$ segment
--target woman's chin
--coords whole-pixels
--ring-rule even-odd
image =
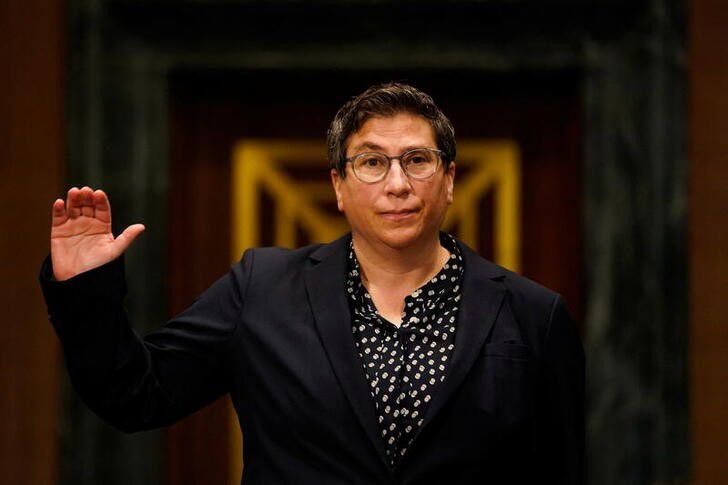
[[[386,230],[381,233],[379,239],[388,246],[394,249],[402,249],[416,245],[421,241],[422,234],[418,227],[400,227]]]

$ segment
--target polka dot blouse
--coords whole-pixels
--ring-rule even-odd
[[[451,253],[450,258],[431,280],[406,297],[403,318],[399,328],[379,315],[370,295],[361,282],[359,266],[351,240],[349,244],[347,290],[352,317],[352,329],[356,347],[368,382],[378,417],[382,439],[385,443],[386,454],[391,466],[395,467],[404,456],[422,422],[439,383],[443,381],[455,345],[456,319],[460,299],[463,273],[462,256],[453,237],[441,232],[441,245]]]

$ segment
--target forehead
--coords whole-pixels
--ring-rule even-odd
[[[363,123],[359,130],[350,136],[347,145],[347,155],[372,148],[397,154],[408,149],[422,147],[437,148],[434,131],[427,119],[420,115],[404,112],[389,116],[373,116]]]

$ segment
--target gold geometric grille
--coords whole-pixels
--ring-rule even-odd
[[[330,242],[349,230],[344,215],[326,209],[321,205],[334,203],[335,198],[326,167],[325,150],[321,142],[309,140],[247,140],[237,142],[233,151],[232,184],[232,260],[237,260],[244,249],[261,245],[262,217],[270,218],[272,238],[269,242],[276,246],[295,247],[298,231],[306,232],[309,242]],[[481,226],[480,200],[490,193],[493,198],[493,226],[490,232],[493,238],[493,258],[496,263],[515,271],[519,270],[520,236],[520,166],[517,146],[509,141],[479,140],[465,140],[458,143],[458,174],[461,170],[465,175],[456,177],[454,199],[443,224],[443,230],[450,231],[471,247],[477,247],[478,234],[484,232]],[[293,168],[305,168],[314,173],[323,174],[318,180],[301,180],[289,172]],[[263,192],[274,202],[272,214],[263,214],[261,208],[261,196]]]

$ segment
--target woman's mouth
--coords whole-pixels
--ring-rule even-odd
[[[407,219],[412,217],[416,215],[419,211],[419,209],[405,209],[401,210],[385,211],[380,213],[381,216],[388,220],[395,221],[399,221]]]

